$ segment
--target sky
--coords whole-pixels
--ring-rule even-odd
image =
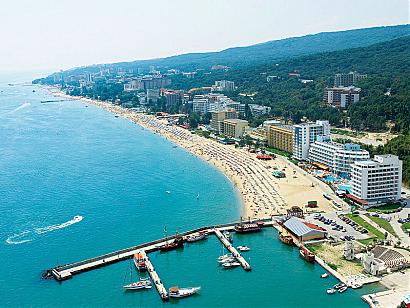
[[[338,3],[326,0],[144,0],[1,0],[0,19],[0,70],[58,70],[85,65],[164,57],[183,53],[196,52],[216,51],[231,47],[250,45],[271,40],[322,32],[388,25],[409,24],[409,0],[344,0]]]

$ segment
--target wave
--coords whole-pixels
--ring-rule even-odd
[[[43,234],[57,230],[62,229],[82,221],[84,217],[79,215],[77,215],[70,220],[61,224],[57,224],[44,227],[33,228],[32,230],[26,230],[12,235],[7,238],[6,241],[7,244],[16,245],[25,243],[33,241],[37,237]]]

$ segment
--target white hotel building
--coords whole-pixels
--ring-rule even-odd
[[[350,198],[359,203],[365,208],[380,205],[390,201],[397,201],[401,196],[402,168],[402,161],[395,155],[388,154],[386,155],[377,155],[371,160],[356,162],[352,165],[351,179],[352,189]]]
[[[346,176],[350,174],[351,170],[351,165],[357,161],[362,161],[370,159],[369,152],[361,149],[359,145],[355,144],[341,144],[333,142],[329,140],[325,140],[323,137],[319,136],[315,142],[310,145],[309,152],[309,161],[313,163],[318,163],[323,164],[331,168],[331,170],[335,173],[346,175]]]
[[[328,121],[319,120],[314,123],[306,123],[298,124],[293,126],[293,158],[300,160],[308,160],[309,149],[310,145],[314,143],[319,135],[324,137],[322,138],[329,139],[330,137],[330,125]]]

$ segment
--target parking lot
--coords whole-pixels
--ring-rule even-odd
[[[320,214],[322,218],[322,215],[325,219],[332,220],[331,224],[327,224],[323,221],[316,218],[314,214],[306,216],[306,221],[313,223],[321,227],[326,229],[327,231],[332,237],[339,238],[347,236],[352,236],[356,239],[364,239],[368,238],[368,234],[364,234],[354,229],[354,227],[350,225],[338,217],[338,213],[334,212],[332,213],[328,213]],[[335,230],[337,226],[342,226],[338,230]],[[345,232],[342,232],[344,228]]]

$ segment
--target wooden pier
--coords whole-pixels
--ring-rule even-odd
[[[159,276],[145,251],[146,250],[141,250],[140,252],[144,258],[147,269],[148,274],[149,274],[153,284],[154,284],[160,296],[163,301],[167,301],[169,300],[169,296],[167,290],[161,280]]]
[[[214,232],[217,237],[227,249],[238,261],[246,272],[251,270],[251,266],[227,239],[222,233],[220,230],[215,228],[214,231]]]

